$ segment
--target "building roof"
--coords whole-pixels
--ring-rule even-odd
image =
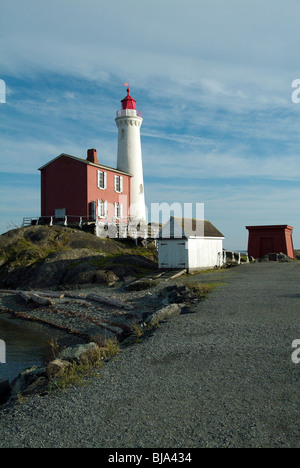
[[[132,109],[136,110],[136,102],[130,95],[130,90],[128,87],[127,92],[127,96],[121,101],[122,105],[122,109]]]
[[[79,158],[68,154],[62,153],[38,169],[39,170],[41,170],[52,163],[58,159],[62,157],[66,157],[87,165],[91,165],[99,168],[100,169],[107,170],[122,174],[131,176],[131,174],[121,171],[117,169],[106,166],[99,164],[94,163],[85,159]]]
[[[259,226],[246,226],[246,229],[249,230],[275,230],[280,229],[278,230],[286,229],[291,230],[295,229],[291,226],[289,225],[263,225]]]
[[[186,237],[186,238],[193,237],[222,238],[224,238],[224,236],[210,221],[197,219],[187,218],[171,217],[169,221],[164,225],[159,234],[159,238]],[[170,235],[168,236],[162,235],[163,231],[165,235],[169,230]],[[172,225],[174,227],[172,230]]]

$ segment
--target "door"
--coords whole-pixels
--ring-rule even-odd
[[[187,241],[183,240],[179,241],[180,240],[170,240],[166,241],[159,241],[159,268],[168,269],[179,269],[188,268],[188,258]]]
[[[260,258],[261,258],[270,253],[274,253],[274,241],[273,237],[262,237],[260,240]]]

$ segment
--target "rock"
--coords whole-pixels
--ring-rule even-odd
[[[60,353],[59,358],[60,359],[65,361],[81,363],[91,363],[91,364],[95,363],[99,356],[99,348],[96,343],[92,342],[87,344],[81,345],[81,344],[71,347],[67,348]]]
[[[71,265],[68,269],[64,277],[63,282],[66,285],[93,283],[95,282],[96,274],[96,269],[90,264],[86,262],[81,263],[74,266]]]
[[[292,259],[285,254],[281,252],[282,253],[270,253],[259,259],[260,262],[269,262],[273,261],[277,262],[290,262],[294,260]]]
[[[22,393],[22,395],[26,396],[31,395],[35,393],[40,393],[48,387],[48,379],[45,377],[42,376],[38,378],[27,387]]]
[[[39,368],[35,366],[31,368],[26,369],[19,374],[13,381],[11,385],[12,389],[12,396],[15,397],[19,394],[23,394],[28,393],[28,388],[32,387],[33,388],[35,387],[34,383],[41,378],[45,379],[44,384],[47,378],[46,368]],[[39,384],[40,386],[41,379]]]
[[[156,286],[157,284],[155,281],[151,280],[138,280],[125,286],[125,289],[128,291],[139,291],[149,289]]]
[[[289,257],[285,254],[283,253],[279,253],[277,256],[278,261],[283,262],[289,262],[293,261],[293,259]]]
[[[6,403],[11,395],[11,387],[9,381],[5,380],[0,380],[0,405]]]
[[[135,268],[137,272],[138,272],[140,268],[143,268],[153,270],[157,270],[157,263],[152,260],[149,259],[139,255],[119,255],[117,259],[118,263],[118,264],[128,266],[130,265],[131,267]]]
[[[189,303],[193,302],[195,298],[196,300],[196,294],[191,289],[186,286],[179,286],[173,285],[175,286],[170,286],[161,291],[160,296],[164,298],[162,302],[164,306],[165,305],[175,303]]]
[[[153,326],[164,320],[169,318],[172,317],[180,315],[181,313],[182,308],[185,307],[185,304],[171,304],[169,305],[164,307],[147,317],[145,321],[147,325],[152,326]]]
[[[119,278],[124,279],[128,277],[135,277],[136,272],[135,271],[132,267],[128,266],[118,265],[111,265],[111,267],[110,267],[113,273]]]
[[[55,359],[55,360],[49,363],[47,367],[47,374],[49,378],[57,377],[58,376],[62,374],[69,365],[70,367],[70,362],[65,360],[59,359]]]
[[[115,284],[119,279],[119,277],[112,271],[97,270],[95,274],[95,282],[104,284],[111,285]]]

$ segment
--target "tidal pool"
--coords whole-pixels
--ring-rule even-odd
[[[15,318],[9,314],[0,312],[0,340],[3,340],[5,344],[6,363],[0,363],[0,379],[12,381],[23,369],[35,366],[41,366],[46,362],[54,358],[53,350],[50,344],[51,340],[57,341],[63,346],[71,346],[83,341],[60,330],[41,324]]]

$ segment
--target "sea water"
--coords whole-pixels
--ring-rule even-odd
[[[0,379],[12,381],[23,369],[35,366],[41,366],[53,358],[53,349],[51,345],[51,340],[55,341],[63,337],[65,333],[47,326],[32,322],[15,318],[9,314],[0,312],[0,338],[5,344],[5,363],[0,363]]]

